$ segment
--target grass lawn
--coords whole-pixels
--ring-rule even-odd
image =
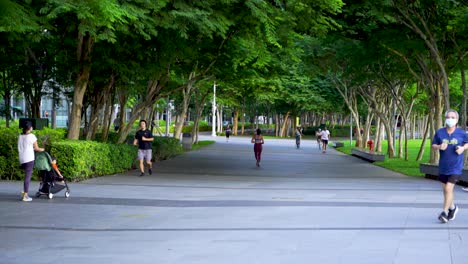
[[[427,139],[423,157],[421,161],[415,161],[422,143],[422,139],[418,139],[414,140],[408,140],[408,162],[403,159],[395,158],[389,159],[387,155],[386,156],[385,161],[377,162],[372,164],[383,167],[406,175],[411,176],[423,177],[425,175],[419,172],[419,163],[426,163],[429,161],[430,151],[430,140]],[[343,140],[344,146],[345,147],[337,148],[337,150],[350,155],[351,151],[355,144],[354,140],[351,146],[349,140]],[[382,152],[386,155],[388,147],[387,141],[384,141],[382,147]],[[397,141],[397,150],[399,145]],[[404,144],[404,142],[401,143]]]
[[[198,143],[197,144],[193,144],[192,146],[192,150],[196,150],[202,147],[213,144],[216,142],[213,140],[201,140],[203,141],[198,141]]]

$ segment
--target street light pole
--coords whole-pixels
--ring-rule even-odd
[[[165,136],[168,137],[169,137],[170,121],[170,103],[169,98],[167,98],[166,107],[166,123]]]
[[[350,146],[352,147],[353,130],[353,123],[352,114],[351,112],[350,119]]]
[[[212,111],[212,137],[216,137],[216,84],[214,81],[213,90],[213,94]]]

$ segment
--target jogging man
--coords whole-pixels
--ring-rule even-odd
[[[145,171],[144,166],[144,161],[145,159],[149,168],[148,172],[150,176],[152,173],[152,161],[151,163],[152,155],[152,142],[154,139],[151,131],[147,129],[147,124],[145,120],[140,120],[139,125],[141,129],[136,132],[135,137],[133,144],[138,146],[138,156],[140,171],[141,172],[140,176],[144,176]]]
[[[454,197],[453,190],[456,183],[462,174],[464,163],[464,153],[465,149],[468,149],[468,137],[465,131],[456,127],[459,117],[457,111],[450,109],[445,114],[445,127],[437,130],[432,141],[432,149],[439,150],[440,155],[439,164],[439,175],[438,180],[442,183],[444,198],[443,210],[440,214],[438,218],[442,223],[446,223],[451,220],[454,220],[459,209],[454,203]]]

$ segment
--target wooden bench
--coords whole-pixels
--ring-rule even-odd
[[[354,148],[350,151],[352,155],[363,159],[371,162],[380,161],[384,161],[385,159],[385,155],[381,153],[374,152],[370,152],[369,150],[358,148]]]

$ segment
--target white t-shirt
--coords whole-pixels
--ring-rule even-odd
[[[329,138],[330,132],[327,130],[323,130],[321,133],[321,139],[324,140],[329,140]]]
[[[18,148],[20,164],[30,162],[35,160],[34,148],[33,145],[37,140],[37,139],[35,135],[30,133],[25,135],[21,134],[18,139]]]

